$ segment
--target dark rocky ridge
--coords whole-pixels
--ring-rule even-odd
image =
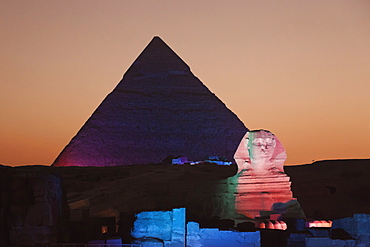
[[[317,219],[337,219],[347,217],[352,217],[354,213],[363,213],[370,214],[370,159],[350,159],[348,160],[328,160],[315,162],[311,164],[296,166],[286,166],[285,171],[291,177],[293,193],[300,203],[307,217]]]
[[[91,216],[100,216],[109,209],[128,215],[144,211],[163,210],[170,210],[177,207],[186,207],[188,216],[205,219],[211,218],[218,215],[222,209],[216,207],[215,202],[221,200],[220,195],[220,189],[228,189],[224,186],[227,179],[235,175],[237,170],[236,165],[228,166],[220,166],[213,164],[206,163],[194,166],[186,165],[166,165],[162,164],[156,165],[148,164],[144,166],[140,165],[109,167],[105,168],[99,167],[67,167],[49,168],[63,178],[65,188],[69,204],[72,209],[79,209],[88,208]],[[232,200],[231,205],[235,202]],[[233,192],[231,194],[233,198]]]
[[[137,212],[144,210],[156,210],[169,209],[174,206],[185,206],[177,200],[184,200],[184,193],[197,193],[204,183],[210,183],[217,185],[234,176],[236,172],[236,166],[220,166],[207,164],[193,166],[185,165],[178,165],[154,164],[111,167],[59,167],[37,166],[23,167],[28,169],[46,171],[56,174],[62,178],[69,204],[89,198],[91,202],[91,207],[95,213],[106,207],[117,207],[117,211],[133,210]],[[291,177],[293,194],[299,201],[307,217],[333,219],[351,216],[355,213],[370,213],[370,159],[359,159],[357,160],[331,160],[315,162],[311,164],[296,166],[284,166],[285,171]],[[208,187],[215,193],[219,187],[215,188]],[[142,200],[146,201],[146,205],[140,206]],[[169,206],[162,206],[168,201]],[[21,168],[5,168],[12,170]],[[207,190],[203,192],[210,194]],[[101,200],[102,196],[106,199]]]
[[[66,186],[69,202],[80,200],[90,197],[97,197],[103,193],[106,197],[111,199],[101,201],[96,200],[91,204],[97,211],[109,205],[119,205],[124,202],[125,206],[121,206],[120,211],[130,208],[136,212],[143,210],[160,210],[175,206],[186,206],[187,202],[198,205],[201,209],[203,203],[207,203],[226,193],[231,193],[230,204],[234,203],[233,194],[237,185],[228,187],[227,183],[237,183],[232,178],[236,171],[235,166],[229,167],[209,165],[192,166],[151,165],[145,166],[139,166],[100,168],[64,168],[55,170],[63,179]],[[308,218],[321,219],[337,219],[351,216],[356,213],[370,213],[370,159],[355,159],[353,160],[330,160],[315,162],[311,164],[296,166],[284,166],[285,171],[291,179],[293,195],[299,202]],[[218,215],[223,208],[209,208],[209,215]],[[195,194],[201,197],[192,201]],[[184,201],[187,194],[191,200]],[[195,206],[193,214],[198,214]],[[216,207],[225,207],[224,203]],[[75,196],[73,201],[71,195]],[[51,167],[47,169],[56,169]]]
[[[119,84],[106,98],[87,121],[77,134],[64,149],[54,162],[52,166],[108,166],[159,163],[169,155],[175,156],[184,155],[191,160],[203,160],[211,155],[224,156],[229,160],[233,160],[233,155],[242,137],[247,129],[234,113],[229,110],[198,78],[193,75],[190,69],[178,55],[174,52],[158,37],[154,37],[128,70]]]
[[[232,209],[235,203],[234,196],[237,187],[236,170],[236,165],[228,166],[219,166],[206,163],[198,166],[182,165],[155,164],[110,167],[62,167],[32,166],[12,168],[8,167],[0,167],[1,197],[0,203],[2,208],[19,208],[21,204],[26,213],[19,213],[23,217],[31,219],[39,219],[40,212],[26,211],[38,205],[35,202],[35,195],[31,188],[37,188],[38,180],[33,178],[39,178],[43,181],[58,181],[59,176],[62,180],[63,190],[66,194],[68,204],[70,208],[70,218],[71,224],[87,217],[119,217],[121,226],[127,227],[128,231],[132,225],[132,218],[134,214],[142,211],[163,210],[169,210],[176,207],[187,207],[188,220],[200,222],[203,227],[218,227],[217,217],[229,219],[236,216]],[[334,160],[322,161],[300,166],[286,166],[285,170],[291,179],[293,194],[299,201],[307,217],[315,219],[337,219],[351,216],[356,213],[365,213],[370,214],[370,159],[365,160]],[[11,188],[13,181],[18,181],[20,177],[29,183],[29,187],[23,186],[21,192],[25,196],[18,196],[18,200],[9,201],[7,198],[13,193]],[[2,225],[18,219],[7,213],[6,221],[2,220]],[[77,229],[69,231],[85,230],[86,234],[92,231],[85,226],[77,225]],[[47,183],[43,182],[42,191],[55,191],[57,187],[46,188]],[[55,225],[46,225],[44,229],[54,229]],[[72,238],[71,241],[85,241],[86,239],[76,239]],[[45,202],[51,201],[47,195]],[[85,221],[87,225],[92,221]],[[80,238],[84,234],[77,234]],[[58,208],[64,208],[63,204]],[[10,225],[5,225],[5,229]],[[31,174],[40,174],[36,176]]]

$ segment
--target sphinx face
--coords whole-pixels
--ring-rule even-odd
[[[284,172],[283,166],[286,159],[286,153],[284,148],[281,143],[275,135],[270,132],[266,130],[256,130],[247,132],[241,141],[238,147],[234,156],[235,160],[238,165],[238,171],[247,170],[253,171],[256,173],[269,172],[273,169]]]
[[[273,155],[274,149],[276,146],[276,141],[273,134],[269,132],[264,131],[261,131],[257,132],[252,132],[247,143],[248,143],[248,149],[251,159],[256,160],[261,159],[265,160],[267,159],[271,159]]]

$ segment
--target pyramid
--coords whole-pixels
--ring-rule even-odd
[[[192,73],[188,65],[159,37],[154,37],[126,72],[123,78],[116,87],[103,101],[79,131],[62,151],[52,165],[57,166],[108,166],[159,163],[169,156],[187,156],[189,160],[203,160],[211,156],[223,156],[232,162],[234,152],[247,129],[234,113],[227,108],[223,102],[219,99],[196,77]]]

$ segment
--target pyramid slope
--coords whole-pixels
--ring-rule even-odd
[[[158,163],[170,155],[175,156],[182,155],[187,156],[189,160],[202,160],[211,155],[226,156],[230,161],[240,141],[247,129],[234,113],[229,110],[202,82],[191,73],[189,66],[158,37],[154,37],[148,45],[130,67],[116,88],[107,96],[80,130],[54,161],[53,166],[107,166]]]

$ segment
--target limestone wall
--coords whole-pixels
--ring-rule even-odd
[[[246,232],[224,231],[214,228],[200,228],[199,223],[193,222],[188,222],[185,229],[185,208],[180,208],[169,211],[163,211],[143,212],[139,213],[133,227],[132,236],[138,239],[134,243],[139,243],[143,246],[155,246],[178,247],[223,247],[227,246],[240,247],[260,247],[260,232]]]
[[[137,239],[144,239],[136,241],[136,243],[140,243],[145,246],[145,244],[150,244],[145,238],[157,239],[151,243],[161,240],[165,246],[178,247],[185,246],[185,208],[180,208],[178,209],[174,209],[171,211],[162,211],[142,212],[136,215],[137,218],[134,224],[132,232],[132,236]]]

